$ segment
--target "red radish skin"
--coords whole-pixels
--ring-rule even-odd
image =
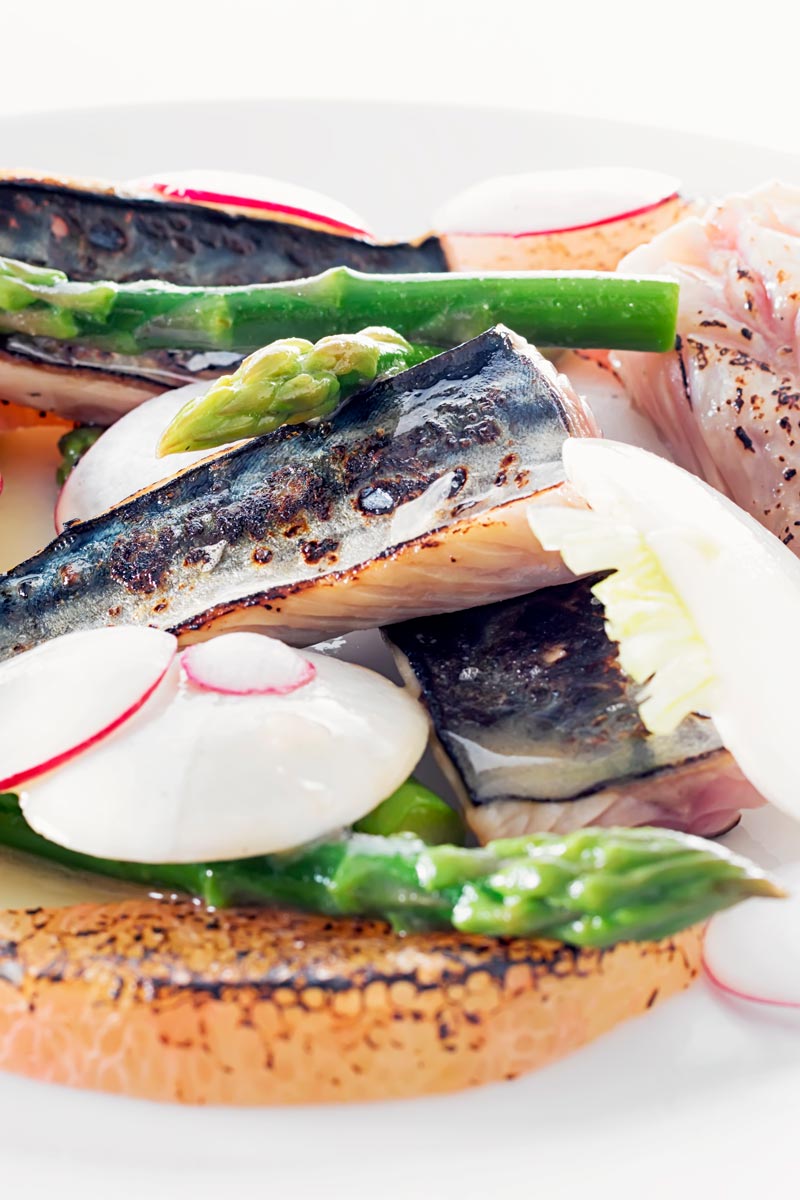
[[[800,1009],[800,1000],[783,1000],[756,995],[732,987],[719,978],[708,964],[704,953],[703,960],[703,967],[706,974],[713,985],[734,998],[771,1007],[790,1009]]]
[[[43,762],[5,778],[0,778],[0,791],[5,791],[27,780],[54,769],[68,761],[76,755],[88,749],[110,735],[128,721],[154,694],[163,682],[169,668],[169,663],[156,680],[138,700],[107,726],[92,736],[73,747]]]
[[[369,231],[337,220],[328,216],[301,208],[256,198],[228,194],[190,187],[182,187],[159,182],[152,184],[152,189],[162,195],[171,199],[277,213],[295,218],[299,221],[310,221],[328,226],[340,232],[365,238],[372,237]]]
[[[454,230],[449,232],[458,237],[505,237],[513,239],[539,236],[543,237],[597,228],[619,221],[631,220],[654,211],[664,205],[679,199],[679,192],[674,192],[646,205],[628,211],[617,213],[595,220],[566,226],[511,232],[503,230],[485,231]]]
[[[128,182],[124,187],[137,193],[147,192],[174,201],[217,207],[234,215],[246,213],[287,223],[312,226],[337,235],[375,240],[361,215],[325,194],[284,180],[207,168],[196,169],[163,171]]]
[[[277,665],[277,674],[286,673],[286,665],[290,666],[291,670],[288,677],[281,681],[276,681],[276,663],[256,663],[250,653],[239,685],[233,686],[231,676],[236,674],[236,666],[231,674],[229,663],[224,663],[221,670],[217,658],[217,648],[212,640],[189,648],[181,654],[181,664],[186,677],[192,685],[201,689],[231,696],[281,696],[290,694],[311,683],[316,676],[316,667],[312,662],[296,651],[277,642],[281,647],[280,657],[286,650],[291,656],[291,660]],[[226,647],[229,652],[230,642],[238,636],[232,633],[226,640]],[[275,647],[274,639],[264,639],[274,644],[263,647],[271,652]]]
[[[7,716],[0,741],[0,761],[7,763],[25,729],[45,728],[33,745],[41,751],[41,742],[51,740],[51,753],[26,761],[25,750],[17,753],[13,769],[0,779],[0,791],[9,789],[57,768],[102,741],[130,720],[159,689],[177,655],[177,642],[171,635],[155,630],[121,626],[114,628],[65,635],[0,666],[0,700]],[[132,673],[125,671],[127,656],[134,654],[137,668],[147,661],[139,644],[143,638],[152,640],[154,649],[151,672],[138,680],[139,693],[123,685],[120,708],[116,711],[108,698],[109,674],[99,673],[93,690],[111,709],[111,713],[102,719],[95,712],[95,721],[85,719],[86,705],[78,705],[79,725],[83,722],[83,736],[77,736],[73,743],[50,736],[48,731],[56,727],[56,716],[46,705],[65,702],[59,691],[74,675],[74,670],[86,664],[88,643],[102,639],[102,659],[111,670],[130,680]],[[30,668],[35,687],[18,683],[27,664]],[[64,653],[63,644],[68,638],[72,644]],[[122,637],[129,643],[121,655]],[[132,631],[136,645],[130,645]]]
[[[191,685],[176,655],[161,689],[115,735],[25,785],[19,792],[22,811],[32,828],[55,843],[84,853],[136,862],[193,862],[247,857],[290,849],[356,822],[408,778],[424,752],[428,737],[427,719],[418,702],[377,673],[310,651],[301,654],[261,634],[239,632],[220,636],[206,644],[205,658],[194,648],[204,681],[222,685],[226,692]],[[314,683],[290,694],[228,694],[231,685],[285,684],[297,661],[308,676],[306,658],[316,667]],[[141,787],[141,762],[148,763],[147,788]],[[272,666],[272,679],[265,679],[265,666]]]
[[[754,899],[732,910],[717,914],[708,924],[704,940],[702,958],[704,970],[712,984],[731,998],[759,1005],[763,1009],[800,1010],[800,865],[796,863],[776,871],[777,880],[786,887],[787,895],[775,906],[772,901]]]

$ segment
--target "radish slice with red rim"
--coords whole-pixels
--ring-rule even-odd
[[[168,171],[132,181],[122,186],[129,190],[154,192],[167,199],[235,210],[257,212],[266,219],[277,219],[292,223],[324,226],[336,233],[368,238],[373,236],[361,216],[329,196],[289,182],[266,177],[207,169],[193,169],[180,171]]]
[[[309,650],[306,657],[316,670],[312,681],[290,692],[236,694],[196,687],[174,661],[164,681],[134,717],[112,735],[54,771],[29,781],[19,792],[25,818],[36,831],[57,844],[95,856],[142,862],[198,862],[240,858],[291,849],[354,823],[394,791],[416,767],[428,740],[428,720],[420,704],[404,690],[375,672]],[[214,641],[215,654],[230,654],[241,674],[243,652],[259,657],[263,635],[245,632],[219,635]],[[213,663],[218,682],[223,669],[222,661]]]
[[[776,879],[788,888],[789,896],[778,904],[756,898],[713,917],[706,932],[703,951],[703,963],[708,976],[717,987],[738,999],[779,1008],[800,1010],[800,863],[775,874]]]
[[[232,633],[223,638],[217,638],[192,646],[181,654],[182,667],[189,681],[196,687],[232,696],[275,695],[287,695],[309,684],[316,676],[316,667],[312,661],[298,651],[273,638],[261,636],[256,640],[247,633]]]
[[[552,234],[590,228],[614,221],[632,219],[675,199],[679,193],[679,181],[672,176],[637,168],[604,167],[532,172],[488,179],[461,192],[440,207],[434,218],[434,227],[445,234],[521,237]]]
[[[55,768],[109,735],[132,717],[158,688],[176,654],[177,642],[173,635],[146,627],[121,626],[66,634],[0,664],[0,791]]]

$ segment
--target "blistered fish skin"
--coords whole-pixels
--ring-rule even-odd
[[[301,643],[422,613],[449,610],[559,581],[567,575],[557,555],[545,554],[525,527],[529,499],[562,488],[561,447],[566,436],[595,433],[594,421],[578,400],[560,385],[550,364],[509,331],[500,327],[358,394],[326,424],[285,428],[202,463],[89,522],[70,527],[45,550],[0,579],[0,657],[6,657],[69,630],[118,623],[146,623],[177,632],[184,640],[197,640],[226,628],[259,628]]]
[[[66,180],[0,174],[0,255],[62,270],[75,280],[115,280],[162,279],[182,285],[233,285],[303,278],[342,264],[366,272],[386,273],[448,270],[438,239],[432,236],[418,243],[381,243],[280,221],[232,213],[197,204],[121,192],[109,185],[72,184]]]
[[[236,215],[216,208],[117,191],[112,185],[73,183],[66,180],[0,173],[0,255],[62,270],[76,280],[112,280],[163,279],[176,284],[210,286],[247,284],[303,278],[339,264],[370,273],[444,271],[448,268],[438,238],[431,236],[414,243],[383,243],[250,215]],[[131,358],[111,352],[92,352],[81,346],[13,336],[0,338],[0,398],[57,412],[69,419],[108,424],[151,396],[199,379],[218,376],[241,357],[219,365],[198,355],[163,352]]]

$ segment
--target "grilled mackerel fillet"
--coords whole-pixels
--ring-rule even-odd
[[[525,512],[532,499],[548,493],[570,503],[561,468],[561,447],[566,436],[595,433],[593,418],[537,351],[503,327],[499,327],[358,394],[325,424],[286,427],[214,457],[142,493],[93,520],[67,528],[50,546],[0,579],[0,657],[6,657],[68,631],[118,623],[142,623],[173,630],[184,640],[198,640],[229,628],[259,628],[299,643],[422,614],[448,611],[523,592],[566,578],[559,556],[543,552],[530,531]]]
[[[606,636],[602,608],[589,591],[596,579],[588,579],[465,612],[419,619],[393,626],[388,633],[402,675],[427,705],[433,723],[439,757],[480,840],[542,831],[564,832],[585,825],[660,825],[707,836],[719,834],[737,822],[740,810],[763,803],[720,742],[711,721],[692,716],[668,737],[649,734],[638,715],[636,686],[621,672],[616,647]]]

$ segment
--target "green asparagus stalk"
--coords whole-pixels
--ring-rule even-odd
[[[0,843],[80,869],[137,882],[160,892],[175,890],[193,895],[214,907],[257,904],[292,907],[329,915],[359,915],[385,918],[398,932],[453,928],[462,932],[502,936],[544,936],[580,946],[605,948],[622,941],[659,939],[674,934],[749,896],[780,896],[780,890],[752,864],[703,839],[658,829],[583,829],[563,836],[543,834],[498,841],[476,850],[448,845],[429,846],[409,833],[390,837],[350,833],[278,855],[209,864],[145,865],[96,859],[57,847],[33,832],[24,821],[14,796],[0,796]]]
[[[342,334],[325,337],[315,344],[299,337],[277,340],[244,360],[235,372],[212,383],[204,394],[188,401],[173,419],[162,436],[158,448],[158,456],[210,448],[229,442],[268,433],[285,424],[294,424],[327,416],[355,391],[380,377],[396,374],[440,352],[437,346],[413,346],[393,330],[381,327],[368,327],[356,334]]]
[[[105,431],[103,427],[87,425],[77,427],[64,434],[58,441],[58,449],[62,456],[62,461],[56,472],[56,478],[59,485],[63,485],[74,468],[86,452]]]
[[[400,833],[412,833],[429,845],[448,843],[462,845],[466,838],[466,827],[460,815],[436,794],[412,777],[366,816],[354,824],[354,831],[387,837]]]
[[[674,345],[679,285],[664,278],[634,278],[616,274],[511,272],[468,274],[371,275],[339,267],[304,280],[238,287],[204,288],[180,287],[161,282],[115,283],[71,283],[63,273],[0,258],[0,331],[76,341],[131,355],[158,348],[251,352],[280,337],[299,337],[315,340],[330,334],[353,333],[368,325],[384,325],[396,330],[410,341],[452,347],[501,321],[535,344],[659,351]]]

